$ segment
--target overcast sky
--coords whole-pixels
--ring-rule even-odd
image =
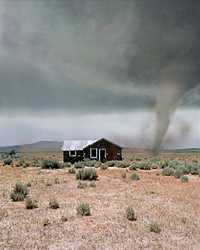
[[[177,0],[170,1],[148,0],[73,0],[69,1],[59,0],[55,1],[37,0],[0,0],[0,145],[27,143],[39,140],[61,140],[69,138],[86,138],[107,137],[119,141],[123,144],[135,146],[150,146],[153,142],[157,122],[155,112],[162,107],[161,111],[167,116],[177,106],[178,110],[173,117],[163,145],[170,147],[193,147],[200,146],[199,77],[200,49],[199,41],[200,37],[199,17],[200,13],[200,5],[197,1]]]

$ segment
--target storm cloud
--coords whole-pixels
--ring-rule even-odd
[[[43,112],[60,111],[68,113],[100,113],[125,112],[135,109],[156,109],[158,116],[157,136],[155,140],[155,148],[160,146],[162,139],[168,128],[171,114],[180,103],[186,106],[193,105],[199,105],[199,81],[200,47],[199,43],[200,37],[199,19],[200,15],[200,5],[197,1],[177,0],[162,1],[156,0],[101,0],[68,0],[48,1],[2,0],[0,14],[0,111],[5,112]]]

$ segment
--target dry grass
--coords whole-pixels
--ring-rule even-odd
[[[174,177],[158,175],[160,170],[143,171],[139,169],[140,180],[134,183],[130,178],[132,171],[126,170],[127,178],[123,178],[124,169],[110,168],[105,171],[97,169],[99,179],[95,188],[78,189],[76,177],[68,173],[68,169],[48,170],[32,167],[26,168],[18,167],[4,167],[2,162],[0,169],[0,249],[12,250],[17,249],[51,249],[64,250],[77,249],[84,250],[103,249],[127,250],[138,249],[150,249],[154,250],[161,249],[200,249],[200,191],[200,178],[196,176],[189,176],[189,183],[183,183]],[[38,200],[38,208],[33,210],[26,210],[24,202],[12,202],[9,196],[10,192],[17,181],[25,183],[30,182],[29,193],[32,198]],[[78,217],[76,208],[81,203],[88,203],[92,212],[90,217]],[[200,163],[200,155],[166,154],[161,158],[173,159],[182,158],[189,162],[196,158]],[[31,162],[31,158],[55,158],[61,161],[61,154],[35,154],[27,154],[23,157]],[[129,221],[126,217],[126,207],[133,207],[137,212],[137,221]],[[151,233],[148,226],[156,222],[162,230],[159,234]],[[49,202],[55,198],[59,203],[60,209],[49,209]],[[125,152],[126,158],[132,156],[132,152]]]

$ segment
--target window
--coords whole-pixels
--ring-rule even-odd
[[[97,148],[91,148],[90,151],[90,158],[97,158]]]
[[[75,157],[76,155],[76,151],[75,150],[71,150],[70,152],[69,150],[69,156],[71,157]]]

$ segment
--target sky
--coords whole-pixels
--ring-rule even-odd
[[[0,131],[1,145],[10,145],[31,143],[42,140],[52,140],[61,141],[65,138],[70,139],[79,139],[98,138],[105,137],[118,143],[123,146],[132,147],[151,147],[155,128],[155,113],[147,111],[132,111],[125,113],[99,114],[79,115],[79,116],[71,114],[66,115],[57,113],[52,116],[48,115],[45,117],[38,115],[30,115],[24,114],[22,115],[4,116],[0,118]],[[199,147],[200,135],[200,110],[178,110],[174,115],[171,122],[170,127],[164,139],[163,146],[171,149],[176,148]]]
[[[39,140],[62,140],[70,138],[88,138],[107,137],[126,145],[135,146],[176,147],[200,147],[199,111],[200,97],[199,77],[200,49],[199,41],[200,35],[199,19],[200,13],[200,5],[199,1],[173,0],[162,2],[158,0],[101,0],[65,0],[37,0],[0,0],[0,145],[7,145],[33,142]]]

